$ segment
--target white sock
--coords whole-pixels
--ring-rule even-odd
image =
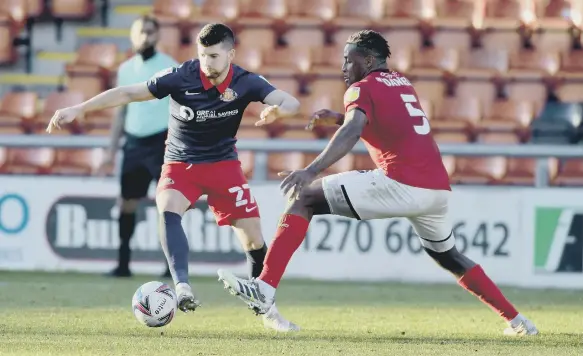
[[[520,324],[525,318],[519,313],[515,318],[510,321],[509,320],[509,325],[513,328],[514,328],[520,325]]]
[[[274,299],[275,295],[276,289],[262,280],[258,279],[257,282],[259,285],[260,290],[262,294],[266,297],[266,299],[270,300]]]

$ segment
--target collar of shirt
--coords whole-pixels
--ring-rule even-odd
[[[224,93],[231,83],[233,75],[233,67],[234,66],[230,65],[229,71],[224,81],[218,85],[216,87],[220,94]],[[200,70],[200,75],[201,81],[205,90],[208,90],[214,86],[203,72],[202,69],[198,69]]]

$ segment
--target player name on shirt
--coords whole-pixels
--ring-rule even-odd
[[[412,86],[412,84],[408,79],[403,77],[389,78],[385,78],[384,75],[386,75],[393,76],[393,75],[381,72],[380,75],[384,77],[375,77],[376,81],[383,83],[388,86],[392,87],[401,86]]]

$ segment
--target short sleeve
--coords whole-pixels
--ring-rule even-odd
[[[372,114],[372,101],[369,93],[368,92],[367,88],[360,84],[363,83],[355,83],[345,92],[344,99],[345,112],[349,112],[349,111],[354,109],[358,109],[364,112],[370,118]]]
[[[262,76],[252,73],[247,77],[247,85],[250,89],[252,101],[264,102],[262,101],[272,92],[277,89]]]
[[[148,88],[154,97],[161,99],[165,98],[166,96],[171,95],[174,89],[181,87],[181,79],[180,75],[175,67],[171,67],[161,71],[157,73],[148,80],[147,84]]]

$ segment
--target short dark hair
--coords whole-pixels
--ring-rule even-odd
[[[197,36],[197,40],[202,46],[207,47],[222,43],[229,44],[227,45],[233,46],[235,42],[234,32],[227,26],[223,24],[219,23],[211,23],[213,24],[208,24],[203,27]]]
[[[148,22],[152,24],[156,30],[158,30],[160,29],[160,25],[158,20],[152,15],[147,14],[142,16],[137,20],[139,21],[143,21],[141,22],[146,23]]]
[[[358,50],[364,55],[372,55],[380,61],[384,61],[391,56],[390,46],[388,44],[387,40],[378,32],[371,30],[361,30],[351,35],[347,41],[348,44],[355,44]]]

